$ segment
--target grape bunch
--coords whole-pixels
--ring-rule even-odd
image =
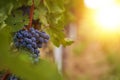
[[[21,80],[13,74],[10,74],[7,78],[6,80]]]
[[[21,78],[20,78],[15,75],[11,73],[9,73],[5,70],[1,70],[3,71],[0,71],[0,80],[21,80]]]
[[[20,48],[22,48],[27,49],[31,54],[32,52],[32,57],[37,58],[35,59],[39,58],[39,54],[40,52],[39,48],[42,48],[42,44],[45,43],[47,43],[49,39],[49,35],[47,35],[44,31],[40,31],[36,29],[32,28],[28,29],[30,30],[25,29],[19,30],[19,31],[15,33],[14,37],[13,41],[14,39],[14,43],[15,47]]]

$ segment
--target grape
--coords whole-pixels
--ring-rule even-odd
[[[21,43],[24,48],[27,44],[24,40],[23,43]]]
[[[28,43],[32,43],[32,40],[30,39],[27,40]]]
[[[24,37],[28,37],[29,35],[27,31],[24,31],[23,35]]]
[[[14,43],[17,49],[18,48],[22,48],[25,49],[23,48],[27,49],[31,54],[32,52],[32,54],[36,60],[38,59],[40,52],[39,48],[42,48],[42,43],[47,43],[49,39],[49,35],[47,35],[44,31],[40,32],[39,30],[32,28],[28,29],[30,30],[23,30],[25,29],[21,30],[20,30],[17,32],[16,33],[13,38]],[[36,58],[35,56],[36,54]]]
[[[23,35],[25,31],[24,30],[20,30],[19,33],[21,33]]]
[[[39,39],[39,42],[43,43],[44,40],[41,36]]]
[[[50,38],[49,35],[45,35],[45,38],[48,39]]]
[[[34,42],[36,42],[36,38],[34,37],[33,37],[30,39]]]
[[[22,38],[23,37],[19,32],[17,35],[18,38]]]
[[[37,33],[35,33],[35,37],[39,37],[39,34]]]
[[[24,38],[24,42],[25,40],[27,43],[28,38]]]
[[[28,38],[32,38],[32,34],[30,33],[28,33]]]
[[[31,31],[32,35],[35,35],[36,32],[35,31]]]
[[[34,52],[34,48],[31,48],[30,50],[33,54]]]
[[[32,43],[32,40],[28,38],[26,38],[23,40],[27,43]]]
[[[35,49],[35,53],[38,54],[40,51],[37,49]]]
[[[49,41],[46,39],[44,39],[44,42],[47,43]]]
[[[29,49],[33,48],[32,47],[31,43],[30,45],[29,43],[26,47]]]
[[[34,42],[32,42],[32,47],[37,48],[37,44]]]
[[[42,32],[38,34],[40,35],[40,36],[44,38],[44,33]]]
[[[35,32],[39,34],[40,33],[39,30],[35,30]]]
[[[6,78],[5,80],[20,80],[20,78],[19,78],[13,74],[9,74]]]
[[[31,32],[35,30],[34,28],[30,28],[30,30]]]

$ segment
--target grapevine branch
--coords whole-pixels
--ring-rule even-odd
[[[28,29],[32,26],[32,22],[34,11],[34,0],[32,0],[33,3],[30,9],[30,13],[29,17],[30,21],[29,19],[29,25],[28,23],[27,29]]]

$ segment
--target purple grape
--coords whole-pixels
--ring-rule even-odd
[[[27,42],[29,43],[32,43],[32,40],[30,39],[29,38]]]
[[[42,32],[38,34],[42,37],[44,37],[44,33],[43,34]]]
[[[35,48],[37,48],[37,46],[36,42],[32,42],[32,46]]]
[[[17,38],[19,38],[19,39],[23,37],[20,33],[17,33]]]
[[[33,48],[32,47],[31,43],[30,45],[29,43],[26,47],[29,49]]]
[[[24,48],[27,44],[24,40],[23,43],[21,43]]]
[[[41,32],[39,30],[35,30],[35,32],[39,34]]]
[[[24,37],[28,37],[29,35],[27,31],[24,31],[23,35]]]
[[[39,37],[39,34],[37,33],[35,33],[35,37]]]
[[[7,80],[18,80],[20,79],[13,74],[10,74],[7,78]]]
[[[27,43],[28,38],[24,38],[24,42],[25,40]]]
[[[28,33],[28,38],[31,38],[32,36],[32,34],[30,33]]]
[[[47,43],[49,41],[46,39],[44,39],[44,43]]]
[[[31,42],[32,44],[32,40],[28,38],[24,38],[24,40],[25,42],[30,44]]]
[[[40,44],[41,43],[45,42],[44,41],[44,40],[41,36],[39,39]]]
[[[29,52],[36,55],[35,59],[36,59],[40,56],[39,55],[40,52],[38,48],[42,48],[42,43],[47,43],[49,39],[49,35],[47,35],[44,31],[40,32],[40,31],[33,28],[28,29],[30,30],[21,30],[16,33],[13,40],[16,47],[16,48],[20,48],[19,47],[24,49],[24,48],[28,49]]]
[[[30,32],[35,31],[35,29],[34,28],[30,28]]]
[[[30,50],[33,54],[34,52],[34,48],[30,48]]]
[[[31,31],[32,35],[35,35],[36,32],[35,31]]]
[[[36,42],[36,38],[34,37],[33,37],[30,39],[34,42]]]
[[[25,31],[23,30],[18,31],[23,35]]]
[[[37,48],[36,50],[35,48],[34,53],[38,55],[40,52]]]
[[[51,38],[48,36],[50,35],[48,35],[43,36],[47,39]]]

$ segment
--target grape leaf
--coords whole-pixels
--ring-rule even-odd
[[[64,11],[64,7],[63,0],[58,1],[60,0],[43,0],[44,5],[46,6],[50,14],[51,13],[60,13]]]
[[[28,4],[26,3],[30,0],[1,0],[0,3],[0,25],[3,25],[1,26],[0,27],[4,27],[2,26],[5,25],[5,21],[7,18],[7,17],[11,15],[12,10],[22,6],[23,5]]]
[[[40,21],[42,18],[44,21],[43,25],[44,24],[49,24],[49,28],[48,26],[46,31],[49,33],[49,34],[51,38],[51,40],[55,46],[56,45],[58,47],[62,44],[64,46],[70,45],[72,42],[73,41],[65,40],[66,37],[64,32],[64,28],[66,25],[67,19],[65,19],[66,17],[64,6],[64,4],[63,0],[59,1],[60,0],[46,0],[42,1],[44,2],[44,8],[45,6],[48,10],[48,12],[43,15],[41,15],[45,17],[40,17]],[[46,10],[45,8],[44,10]],[[46,22],[48,23],[45,23]]]
[[[23,15],[22,11],[18,10],[16,11],[14,11],[13,15],[8,16],[8,18],[6,20],[6,24],[10,26],[11,26],[13,31],[17,31],[23,28],[24,25],[28,25],[29,21],[29,17],[26,15],[23,16]]]

